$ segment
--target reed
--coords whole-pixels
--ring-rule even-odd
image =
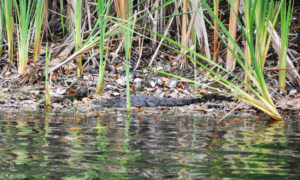
[[[214,22],[214,27],[216,30],[214,32],[214,39],[213,54],[213,58],[214,62],[217,62],[218,50],[218,36],[217,32],[219,31],[219,27],[217,22],[216,21],[215,19]],[[219,17],[219,0],[213,0],[214,13],[216,17]]]
[[[205,0],[201,0],[202,3],[211,17],[216,21],[226,37],[234,46],[237,52],[234,51],[229,45],[225,38],[218,32],[218,36],[230,51],[242,69],[252,82],[255,88],[250,85],[239,78],[234,74],[220,65],[189,48],[179,43],[172,39],[157,33],[155,34],[172,43],[182,49],[203,60],[207,63],[217,67],[219,71],[224,71],[226,75],[234,79],[239,83],[234,83],[225,78],[220,73],[215,71],[196,59],[170,46],[167,46],[190,59],[206,70],[209,73],[202,73],[206,76],[223,86],[227,91],[212,87],[202,83],[169,73],[158,71],[157,72],[183,79],[184,80],[195,83],[202,86],[233,96],[263,111],[272,118],[278,120],[283,120],[272,100],[265,81],[263,70],[267,50],[269,47],[271,34],[266,34],[267,38],[258,35],[258,38],[265,38],[266,40],[264,44],[263,51],[257,51],[261,53],[256,53],[256,49],[259,49],[255,45],[254,32],[265,31],[263,30],[257,29],[259,25],[258,23],[263,24],[263,19],[268,22],[270,21],[269,14],[273,9],[272,0],[268,7],[264,6],[268,11],[264,17],[260,17],[261,22],[255,20],[255,14],[259,8],[257,6],[261,5],[260,3],[265,2],[258,0],[245,0],[245,11],[249,12],[248,26],[245,28],[239,19],[239,23],[242,28],[243,36],[246,40],[246,42],[250,51],[251,65],[248,60],[241,48],[234,40],[224,25],[214,13],[213,9],[207,4]],[[212,27],[214,27],[212,23],[206,17],[197,5],[192,1],[189,2],[197,9],[197,12],[202,14],[206,19],[208,24]],[[273,29],[274,29],[280,9],[283,0],[282,0],[278,10],[276,12],[273,21],[272,19]],[[249,93],[244,90],[245,87],[249,92]],[[151,33],[156,33],[150,30],[149,30]],[[260,14],[263,16],[264,12]],[[263,11],[265,9],[259,9]]]
[[[234,41],[236,41],[237,32],[238,18],[240,4],[240,0],[231,0],[231,5],[232,7],[230,12],[229,25],[229,32]],[[236,63],[236,62],[232,54],[228,48],[227,52],[226,67],[226,68],[232,71],[235,69]],[[228,44],[231,50],[235,51],[235,48],[233,44],[229,40]]]
[[[34,64],[37,61],[40,49],[41,39],[41,33],[44,17],[45,11],[44,0],[40,0],[38,1],[37,2],[35,12],[35,22],[34,26],[35,30],[35,35],[34,40],[35,38],[34,44],[33,61]]]
[[[63,8],[64,7],[63,0],[61,0],[59,1],[60,5],[60,12],[61,22],[63,34],[65,34],[65,25],[64,21]]]
[[[280,67],[279,74],[279,91],[282,93],[286,93],[285,84],[286,86],[286,76],[287,58],[287,54],[289,37],[289,33],[291,24],[293,8],[294,1],[290,0],[289,1],[288,5],[284,0],[281,10],[281,22],[280,20],[281,26],[281,51],[279,55],[279,69]]]
[[[34,11],[33,13],[34,7],[34,2],[30,0],[26,1],[27,0],[21,0],[17,1],[19,2],[18,4],[16,0],[14,0],[14,5],[17,17],[17,22],[18,22],[17,26],[17,30],[18,50],[18,72],[21,73],[25,72],[28,60],[28,56],[30,40],[30,35],[34,17]]]
[[[197,52],[197,36],[196,34],[195,29],[194,27],[192,35],[193,39],[194,51]],[[194,62],[193,61],[194,67],[194,81],[197,82],[197,64]],[[198,88],[198,86],[195,82],[194,87],[194,91],[197,92]],[[196,57],[196,55],[193,55],[194,60]]]
[[[130,111],[130,77],[129,79],[130,71],[130,67],[131,49],[132,45],[134,28],[135,28],[136,16],[132,17],[132,1],[130,1],[129,0],[127,9],[124,9],[123,12],[126,12],[127,16],[124,17],[127,17],[126,21],[124,21],[124,40],[125,54],[126,72],[126,107],[127,111]],[[132,20],[133,18],[133,22]]]
[[[4,35],[3,30],[4,32],[4,14],[1,7],[0,8],[0,56],[2,56],[3,49]]]
[[[72,30],[74,38],[75,44],[75,51],[77,51],[81,48],[82,44],[82,23],[81,25],[82,19],[82,0],[72,0],[72,4],[74,16],[74,27]],[[76,59],[76,73],[78,77],[80,77],[82,73],[82,60],[81,56],[78,56]]]
[[[181,43],[184,44],[187,42],[188,42],[188,38],[189,38],[187,34],[188,14],[187,15],[188,9],[188,0],[183,0],[182,11],[183,12],[181,24]],[[181,63],[183,67],[185,67],[187,62],[187,60],[184,56]]]
[[[48,43],[46,46],[46,54],[45,58],[46,62],[45,69],[45,96],[46,108],[52,107],[51,106],[51,99],[49,91],[49,80],[48,82],[49,73],[48,68],[49,70],[49,65],[51,57],[51,53],[52,49],[48,49]]]
[[[14,29],[13,12],[13,0],[0,0],[1,4],[1,10],[3,11],[4,15],[5,22],[6,28],[6,32],[8,44],[8,50],[9,54],[10,62],[13,63],[13,37]]]
[[[105,58],[105,61],[103,61],[104,57],[104,47],[105,33],[107,26],[108,19],[108,15],[110,4],[110,0],[108,0],[105,4],[104,0],[98,0],[98,16],[100,32],[100,51],[99,74],[97,84],[97,94],[101,95],[103,85],[105,68],[106,64],[106,59],[108,58]],[[107,57],[107,52],[106,55],[105,57]]]

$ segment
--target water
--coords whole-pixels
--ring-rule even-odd
[[[129,118],[125,113],[116,111],[97,115],[76,115],[24,113],[1,113],[0,118],[0,179],[144,179],[219,179],[223,178],[234,179],[300,179],[300,119],[287,118],[284,122],[269,122],[267,117],[234,115],[222,121],[217,117],[205,114],[187,115],[176,115],[169,113],[134,112]]]

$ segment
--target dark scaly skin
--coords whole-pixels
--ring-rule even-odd
[[[131,96],[131,106],[134,107],[161,107],[159,106],[166,107],[181,106],[188,105],[196,103],[211,101],[217,100],[221,100],[232,101],[232,98],[216,94],[206,94],[201,97],[196,97],[176,98],[163,98],[152,96]],[[99,100],[93,101],[93,104],[99,105],[101,107],[116,107],[125,108],[126,106],[126,97],[118,97],[116,98],[103,99]]]

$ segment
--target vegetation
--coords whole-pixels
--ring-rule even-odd
[[[5,18],[6,32],[8,45],[8,52],[11,63],[13,63],[13,35],[14,31],[13,14],[13,5],[12,7],[13,0],[1,0],[1,13],[2,11]]]
[[[289,37],[290,27],[292,18],[293,6],[292,7],[293,2],[291,1],[289,1],[288,6],[285,0],[281,9],[281,36],[282,40],[281,41],[281,51],[279,55],[279,69],[280,67],[279,74],[279,91],[284,93],[286,92],[285,88],[286,80],[286,74],[287,58],[287,54]]]
[[[72,7],[71,19],[72,21],[72,30],[74,38],[75,46],[75,50],[77,51],[81,48],[82,44],[82,0],[73,0],[71,1]],[[77,66],[77,72],[76,70],[77,76],[81,76],[82,72],[82,60],[81,56],[78,56],[76,59],[77,63],[76,68]]]
[[[35,19],[35,39],[34,46],[33,59],[33,63],[35,63],[38,58],[39,50],[40,52],[41,37],[41,33],[43,22],[45,11],[46,5],[45,7],[44,0],[39,0],[41,1],[37,1],[36,8],[35,14],[36,12]]]
[[[106,3],[102,0],[99,0],[98,3],[98,15],[100,34],[100,51],[99,56],[100,54],[99,67],[99,73],[97,85],[97,93],[101,95],[103,84],[104,78],[104,74],[106,62],[106,58],[105,61],[103,61],[104,57],[104,46],[105,32],[107,27],[107,23],[108,19],[107,20],[109,7],[110,3],[110,0]],[[105,57],[107,57],[107,52],[106,55]]]
[[[48,45],[46,45],[46,54],[45,61],[46,59],[45,68],[45,98],[46,106],[47,108],[51,107],[51,102],[49,88],[49,81],[48,78],[49,80],[48,76],[49,78],[48,72],[48,68],[51,57],[51,49],[52,48],[48,49]]]
[[[47,1],[27,0],[1,0],[1,16],[6,28],[4,32],[6,36],[0,34],[7,43],[3,46],[12,64],[14,59],[13,36],[17,38],[16,46],[18,69],[19,74],[24,73],[31,58],[34,64],[40,55],[40,49],[41,41],[46,39],[62,45],[61,48],[53,49],[57,54],[63,52],[63,58],[57,63],[49,65],[49,71],[53,72],[65,64],[72,68],[71,60],[76,60],[76,76],[82,76],[85,66],[89,65],[89,61],[82,57],[99,55],[99,74],[97,84],[97,94],[101,94],[108,54],[113,53],[122,54],[122,47],[125,55],[127,110],[130,108],[130,61],[133,47],[139,49],[139,60],[143,53],[143,47],[136,39],[146,42],[146,46],[157,47],[152,52],[152,56],[149,60],[149,70],[160,50],[165,51],[175,58],[170,61],[176,61],[187,71],[194,69],[194,79],[190,79],[167,72],[154,70],[169,76],[173,76],[194,83],[196,88],[200,86],[212,89],[237,98],[263,111],[274,119],[281,120],[282,118],[275,106],[274,99],[269,91],[269,86],[266,82],[265,65],[268,60],[268,55],[275,52],[269,50],[272,44],[273,33],[278,30],[282,35],[281,50],[278,56],[280,92],[285,89],[287,65],[287,54],[291,22],[294,4],[294,0],[267,1],[253,0],[238,0],[224,1],[214,0],[182,1],[168,0],[163,3],[152,3],[147,0],[138,1],[134,6],[132,1],[122,0],[112,1],[98,0],[96,4],[91,0],[84,1],[78,0],[65,1],[60,0],[48,6]],[[200,68],[203,75],[209,77],[221,85],[217,87],[204,84],[197,78],[197,72]],[[235,73],[240,71],[244,73],[245,81]],[[46,59],[50,60],[49,54],[46,49]],[[72,31],[66,32],[65,27],[69,27]],[[210,47],[209,38],[214,39]],[[44,31],[49,36],[43,36]],[[119,48],[112,48],[114,44]],[[43,23],[46,28],[42,28]]]
[[[30,41],[30,37],[34,16],[33,10],[35,5],[33,1],[29,0],[29,1],[24,0],[20,0],[18,4],[16,0],[14,0],[14,5],[16,13],[17,21],[17,39],[18,45],[17,43],[18,49],[18,72],[21,73],[25,72],[27,64],[29,58],[28,57]]]

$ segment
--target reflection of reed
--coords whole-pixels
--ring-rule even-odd
[[[79,177],[113,177],[117,179],[123,177],[147,177],[153,179],[164,179],[169,178],[180,179],[199,179],[208,177],[217,179],[234,176],[242,179],[250,174],[263,178],[272,173],[277,176],[282,175],[287,177],[298,170],[297,162],[299,155],[299,121],[292,120],[288,121],[276,121],[272,123],[266,123],[261,117],[253,116],[249,118],[238,116],[228,117],[219,123],[208,115],[196,116],[171,116],[163,114],[132,113],[130,119],[125,112],[118,112],[114,114],[101,114],[96,117],[86,116],[55,116],[47,114],[44,116],[28,114],[8,117],[3,117],[0,113],[0,175],[3,171],[10,171],[11,166],[17,172],[25,174],[30,178],[38,173],[37,177],[57,178],[68,177],[75,175]]]

